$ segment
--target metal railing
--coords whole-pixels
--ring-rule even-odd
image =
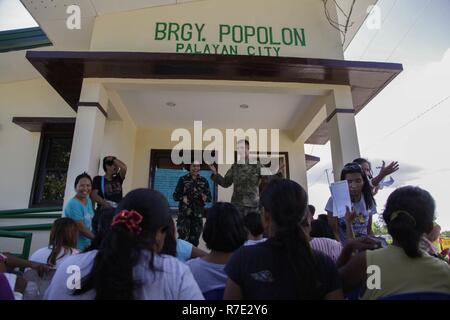
[[[52,223],[45,223],[41,224],[32,224],[0,226],[0,239],[3,238],[24,239],[21,253],[11,253],[23,259],[28,259],[29,257],[33,233],[23,231],[49,231],[52,227]],[[38,208],[24,209],[4,210],[0,211],[0,223],[2,219],[56,219],[61,217],[62,213],[62,207],[51,207],[47,208]]]

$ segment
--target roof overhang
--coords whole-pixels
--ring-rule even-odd
[[[26,130],[32,132],[41,132],[44,127],[50,127],[54,128],[75,126],[76,118],[72,117],[13,117],[12,122],[16,124]]]
[[[356,114],[365,106],[403,70],[402,64],[392,63],[368,62],[307,58],[207,55],[169,53],[113,52],[80,52],[58,51],[28,51],[26,57],[48,82],[76,112],[84,78],[157,79],[231,80],[236,81],[245,81],[291,83],[304,83],[351,86],[354,106]],[[323,143],[321,139],[309,143]]]

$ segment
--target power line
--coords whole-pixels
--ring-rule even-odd
[[[325,15],[330,25],[339,31],[343,39],[342,40],[342,44],[345,44],[347,32],[348,32],[348,28],[353,26],[354,23],[350,21],[353,10],[357,0],[353,0],[348,15],[347,15],[339,5],[336,0],[332,0],[334,4],[342,13],[346,19],[345,24],[340,24],[339,21],[338,17],[336,17],[336,21],[332,19],[327,7],[328,3],[329,0],[322,0],[324,7],[324,9]],[[342,31],[341,28],[345,28]]]
[[[421,113],[404,124],[397,128],[392,131],[386,135],[382,137],[379,141],[375,143],[371,146],[369,148],[365,149],[366,152],[371,149],[382,141],[398,132],[412,123],[416,121],[425,115],[430,112],[450,98],[450,95],[449,95],[425,110]]]
[[[375,39],[380,33],[381,32],[377,31],[368,44],[365,48],[363,52],[359,58],[358,60],[361,60],[364,56],[372,43]],[[382,21],[381,23],[383,24],[388,18],[392,12],[394,7],[395,7],[398,1],[399,0],[395,0],[394,4],[393,5],[389,10],[385,17]],[[369,15],[370,17],[370,12]]]
[[[398,43],[391,53],[385,61],[385,62],[390,60],[390,59],[396,51],[407,37],[412,30],[418,22],[420,19],[420,18],[426,9],[427,9],[431,2],[431,0],[428,0],[428,1],[422,9],[411,26],[409,28],[405,34],[402,38]]]

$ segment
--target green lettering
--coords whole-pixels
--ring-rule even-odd
[[[291,45],[293,44],[293,40],[292,31],[290,28],[283,28],[282,31],[282,38],[283,44],[287,45]]]
[[[193,49],[191,44],[187,44],[186,48],[185,53],[194,53]]]
[[[219,45],[213,45],[214,50],[214,54],[218,54],[219,52],[218,51]]]
[[[197,44],[194,44],[194,52],[197,54],[202,54],[203,52],[202,51],[197,49]]]
[[[192,25],[188,23],[184,24],[183,24],[181,28],[181,39],[184,41],[190,41],[192,38]]]
[[[275,47],[273,48],[275,52],[277,57],[279,56],[280,47]]]
[[[270,43],[272,45],[279,45],[282,43],[278,42],[274,42],[273,37],[273,32],[272,27],[269,27],[269,31]]]
[[[304,47],[306,45],[304,29],[302,28],[298,30],[296,29],[294,29],[295,43],[298,47],[299,44]],[[300,30],[301,34],[299,32]]]
[[[221,54],[226,55],[230,54],[229,53],[227,49],[227,47],[228,46],[224,45],[223,44]]]
[[[169,27],[168,40],[171,40],[171,34],[173,34],[176,41],[180,40],[179,39],[178,36],[178,32],[180,28],[180,26],[176,23],[169,23]]]
[[[255,55],[255,47],[251,46],[249,46],[248,45],[247,50],[248,55],[253,56]]]
[[[233,42],[238,43],[242,43],[243,39],[243,30],[242,26],[238,25],[234,25],[233,28],[232,32],[232,36]],[[238,40],[236,36],[237,34],[236,29],[238,29],[239,34],[239,38]]]
[[[250,38],[254,36],[255,36],[256,32],[255,28],[252,26],[245,26],[244,29],[245,37],[245,41],[243,41],[247,44],[248,43],[248,39],[250,36]]]
[[[198,40],[199,42],[201,41],[205,41],[205,39],[203,39],[202,34],[203,30],[205,26],[205,24],[195,24],[195,25],[197,32],[198,36]]]
[[[165,40],[163,39],[167,36],[166,35],[167,24],[163,22],[158,22],[157,24],[156,22],[155,35],[155,40]]]
[[[219,28],[219,42],[223,43],[223,36],[225,35],[229,35],[231,31],[231,29],[229,25],[220,25]]]
[[[268,38],[267,29],[264,27],[258,27],[257,30],[257,40],[259,44],[267,44],[268,42]]]
[[[176,46],[176,51],[177,53],[182,52],[182,51],[184,48],[184,44],[182,43],[177,43]]]
[[[233,45],[235,46],[231,46],[229,47],[230,51],[230,54],[233,55],[237,55],[238,53],[238,49],[237,45]]]
[[[210,54],[211,52],[208,44],[205,44],[205,47],[203,53],[206,54]]]

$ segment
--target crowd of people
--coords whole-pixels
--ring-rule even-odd
[[[225,187],[235,184],[231,203],[219,201],[206,211],[204,204],[212,199],[207,180],[198,175],[200,164],[193,163],[188,174],[180,179],[173,196],[180,203],[177,227],[170,212],[168,201],[160,192],[149,189],[134,189],[122,198],[122,186],[126,172],[126,164],[113,157],[106,157],[102,163],[106,174],[93,179],[85,172],[75,179],[76,195],[65,205],[64,216],[54,222],[48,246],[35,252],[28,261],[5,254],[0,259],[0,299],[14,299],[14,291],[21,291],[35,299],[95,300],[112,299],[209,300],[234,299],[272,300],[277,299],[339,300],[344,299],[388,299],[397,297],[450,299],[450,264],[440,256],[433,244],[441,229],[435,224],[435,203],[428,191],[412,186],[400,187],[391,193],[381,214],[393,243],[373,235],[372,220],[377,208],[374,197],[381,182],[399,168],[398,163],[383,165],[379,175],[373,177],[369,161],[359,158],[343,167],[340,180],[347,180],[352,204],[343,218],[337,218],[333,198],[329,199],[322,215],[308,201],[308,193],[297,182],[274,175],[262,192],[257,191],[260,165],[248,163],[248,143],[244,143],[244,163],[234,164],[223,178],[214,167],[212,180]],[[16,267],[27,268],[11,291],[8,271]],[[69,278],[74,276],[67,271],[75,265],[79,273],[72,286],[68,286]],[[368,283],[378,275],[369,272],[374,265],[380,273],[373,286]],[[206,249],[198,248],[200,236],[206,245]],[[34,290],[29,289],[30,283],[35,284]]]

